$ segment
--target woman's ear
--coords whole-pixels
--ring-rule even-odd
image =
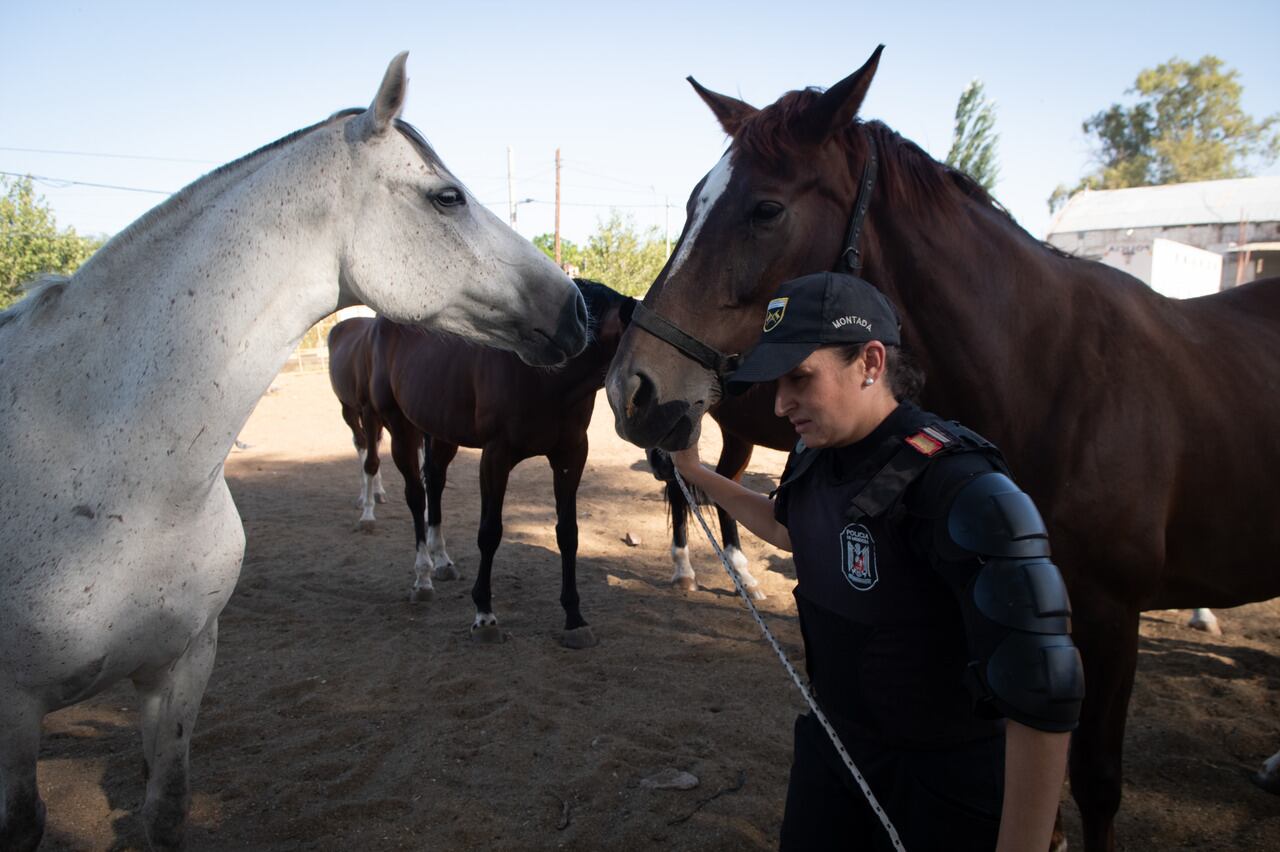
[[[864,346],[860,359],[863,365],[865,377],[863,383],[868,386],[882,379],[887,362],[887,355],[886,350],[882,342],[874,340],[869,342]]]

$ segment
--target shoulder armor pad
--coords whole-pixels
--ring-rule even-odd
[[[1085,690],[1082,662],[1078,651],[1067,636],[1051,636],[1014,632],[992,655],[987,666],[987,682],[997,706],[1013,719],[1034,728],[1047,731],[1069,731],[1076,727]]]
[[[1049,555],[1048,536],[1044,523],[1032,500],[1002,473],[992,472],[976,476],[960,489],[952,503],[946,522],[948,535],[953,542],[966,550],[984,557],[1043,557]]]

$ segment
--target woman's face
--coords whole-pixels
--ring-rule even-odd
[[[816,448],[846,446],[868,435],[897,404],[886,383],[880,382],[867,387],[863,382],[869,376],[866,352],[847,364],[838,347],[825,347],[816,350],[795,368],[778,380],[774,413],[789,420],[807,447]],[[871,376],[878,370],[873,363]]]

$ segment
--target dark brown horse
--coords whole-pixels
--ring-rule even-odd
[[[477,538],[481,559],[472,593],[477,612],[471,631],[480,641],[502,641],[491,601],[491,570],[502,535],[502,509],[510,470],[527,458],[546,455],[552,469],[557,522],[555,526],[562,567],[561,603],[566,615],[564,645],[587,648],[597,642],[581,614],[576,582],[577,521],[576,494],[588,453],[587,431],[596,397],[635,302],[601,284],[575,279],[583,294],[590,317],[591,342],[584,351],[556,370],[532,367],[508,352],[486,348],[378,318],[372,333],[371,396],[374,408],[390,433],[393,458],[405,481],[405,496],[413,519],[416,548],[415,577],[411,600],[429,600],[433,594],[432,579],[453,579],[459,576],[444,547],[441,501],[448,467],[460,446],[482,448],[480,465],[481,517]]]
[[[360,463],[362,478],[361,492],[355,504],[363,510],[359,525],[361,530],[372,531],[375,521],[373,504],[385,502],[385,492],[382,482],[377,448],[383,431],[381,421],[373,408],[369,392],[374,319],[369,317],[355,317],[337,323],[328,334],[329,370],[331,385],[341,405],[343,418],[351,430]]]
[[[780,282],[809,272],[858,268],[903,310],[903,337],[929,376],[922,399],[927,407],[976,429],[1001,445],[1016,477],[1041,508],[1074,605],[1074,636],[1086,665],[1087,696],[1070,754],[1071,789],[1081,811],[1086,849],[1111,850],[1121,793],[1121,756],[1126,712],[1134,675],[1140,610],[1235,605],[1280,595],[1274,555],[1280,551],[1280,487],[1280,280],[1256,282],[1213,296],[1181,301],[1163,298],[1127,274],[1052,250],[1026,232],[970,178],[941,164],[881,123],[855,120],[880,58],[878,49],[865,66],[827,91],[794,91],[762,110],[693,84],[733,140],[728,152],[689,197],[688,220],[674,255],[649,292],[623,339],[606,385],[620,434],[643,446],[684,447],[695,437],[700,417],[720,397],[719,371],[756,340],[769,297]],[[679,327],[688,337],[659,339],[652,313]]]

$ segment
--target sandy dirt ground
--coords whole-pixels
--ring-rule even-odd
[[[460,451],[445,493],[445,534],[463,580],[438,584],[434,602],[410,604],[414,538],[398,475],[388,460],[385,478],[390,496],[371,535],[355,531],[358,474],[354,451],[324,374],[283,374],[250,419],[225,469],[247,530],[248,547],[240,583],[221,620],[219,654],[192,742],[193,802],[188,845],[197,850],[400,849],[734,850],[775,848],[789,764],[791,724],[802,702],[702,540],[692,543],[701,589],[673,592],[665,509],[640,451],[616,437],[603,395],[597,401],[588,466],[579,495],[579,590],[599,647],[574,652],[557,644],[562,618],[550,472],[543,459],[528,460],[514,472],[506,501],[504,542],[495,565],[495,609],[510,640],[498,646],[472,643],[470,587],[477,564],[478,451]],[[1126,740],[1124,801],[1118,827],[1124,849],[1271,850],[1280,848],[1280,799],[1254,788],[1246,776],[1280,745],[1280,603],[1270,602],[1219,612],[1227,635],[1216,639],[1185,629],[1186,611],[1144,615],[1139,669]],[[44,850],[144,849],[137,812],[143,793],[135,696],[123,683],[91,700],[47,717],[39,771],[49,817]],[[744,546],[769,596],[761,607],[794,660],[802,657],[788,558],[748,536]],[[749,468],[748,484],[768,491],[782,466],[782,455],[760,450]],[[641,782],[669,768],[692,773],[700,783],[690,790],[650,789]],[[703,457],[714,457],[719,439],[712,426],[703,440]],[[1065,811],[1073,848],[1080,849],[1076,811]]]

